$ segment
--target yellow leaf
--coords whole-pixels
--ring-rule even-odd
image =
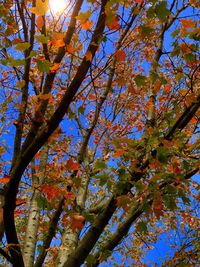
[[[16,82],[18,83],[15,85],[19,88],[23,88],[25,85],[25,81],[24,80],[20,80]]]
[[[48,0],[37,0],[36,2],[36,6],[32,8],[29,9],[33,12],[31,13],[33,13],[39,16],[41,16],[45,15],[45,14],[49,9],[49,7]]]

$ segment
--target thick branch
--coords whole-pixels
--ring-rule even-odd
[[[112,197],[105,208],[103,212],[97,217],[87,233],[85,235],[76,250],[72,253],[67,261],[63,266],[64,267],[76,267],[81,266],[96,243],[105,227],[108,223],[114,212],[116,210],[115,199],[116,198]]]
[[[76,17],[78,14],[81,8],[83,1],[84,0],[78,0],[75,6],[73,11],[68,29],[65,36],[64,41],[66,45],[70,44],[73,35],[75,31],[76,21]],[[30,130],[28,135],[23,145],[22,150],[23,151],[28,147],[35,137],[42,123],[36,125],[33,123]],[[53,72],[46,75],[46,77],[44,85],[42,90],[42,94],[48,94],[51,90],[53,83],[54,80],[57,74]],[[63,58],[65,54],[65,47],[61,47],[60,49],[59,47],[58,53],[54,60],[54,63],[60,63]],[[48,100],[42,100],[42,104],[40,106],[40,111],[44,116],[48,102]]]
[[[200,95],[199,95],[196,100],[196,101],[191,104],[183,113],[176,122],[172,128],[165,137],[166,140],[171,140],[173,137],[176,131],[178,130],[182,131],[193,117],[199,108],[200,106]]]
[[[16,133],[14,143],[14,152],[12,161],[12,165],[11,170],[14,165],[20,153],[22,137],[23,130],[28,99],[28,94],[29,80],[30,74],[31,58],[28,58],[33,48],[34,43],[35,27],[35,14],[32,14],[31,19],[30,40],[30,46],[24,53],[25,61],[23,79],[25,81],[25,85],[22,89],[22,97],[21,104],[17,121],[16,128]],[[28,42],[28,36],[26,23],[25,21],[23,12],[17,0],[18,10],[19,8],[20,17],[22,21],[24,32],[25,37],[25,41]],[[33,2],[33,7],[35,4],[35,0]]]
[[[98,266],[101,262],[101,255],[105,253],[104,252],[108,251],[112,251],[119,245],[122,240],[128,233],[134,221],[135,222],[143,213],[142,204],[140,204],[137,199],[136,201],[136,205],[134,205],[125,221],[120,225],[116,231],[107,241],[102,244],[100,250],[93,255],[94,260],[90,265],[89,263],[85,266],[90,267],[94,267]],[[189,179],[198,172],[199,168],[197,168],[186,174],[185,179]],[[168,185],[173,183],[170,182],[163,182],[165,183],[161,183],[159,187],[162,192],[162,189],[166,187]],[[152,199],[150,197],[150,192],[147,197],[148,198],[149,198],[148,202],[151,206],[152,203]],[[105,257],[103,257],[103,260],[105,260]]]

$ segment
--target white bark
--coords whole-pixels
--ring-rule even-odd
[[[55,266],[58,267],[63,267],[64,264],[67,260],[69,256],[74,250],[76,247],[78,243],[80,231],[79,229],[73,232],[70,225],[69,226],[65,228],[62,238],[62,242],[60,247],[59,250]],[[76,199],[77,209],[82,210],[84,209],[85,205],[89,180],[91,178],[89,178],[86,173],[82,178],[82,182],[79,188]]]
[[[38,199],[40,195],[40,192],[36,189],[34,189],[32,197],[30,203],[30,209],[28,218],[26,234],[23,249],[23,254],[24,262],[26,267],[32,267],[34,262],[36,244],[37,242],[37,235],[39,223],[40,206],[39,208],[38,203]],[[39,177],[37,177],[34,172],[32,176],[33,181],[32,184],[35,188],[42,184],[44,182],[46,166],[48,158],[48,147],[49,146],[45,145],[41,153],[41,157],[39,169]]]
[[[60,247],[59,250],[55,265],[57,267],[63,267],[64,264],[69,256],[76,247],[78,242],[78,233],[77,231],[73,232],[70,226],[70,225],[66,227],[62,237],[62,242]]]

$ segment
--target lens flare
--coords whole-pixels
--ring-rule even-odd
[[[49,3],[50,9],[53,13],[58,14],[62,13],[65,9],[67,5],[67,4],[66,0],[49,0]]]

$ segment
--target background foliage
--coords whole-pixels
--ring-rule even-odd
[[[169,256],[154,264],[165,266],[197,266],[199,255],[199,239],[198,176],[193,177],[199,171],[199,112],[200,100],[199,89],[200,85],[199,52],[199,4],[193,0],[176,0],[168,1],[146,0],[86,0],[66,1],[63,10],[56,12],[47,0],[1,0],[0,17],[0,54],[1,66],[0,83],[1,87],[0,98],[0,130],[1,142],[0,151],[1,191],[0,228],[2,243],[0,250],[4,267],[9,262],[14,266],[68,266],[97,266],[102,263],[119,266],[151,266],[144,260],[147,250],[150,255],[153,247],[161,235],[168,238],[173,248],[169,249]]]

